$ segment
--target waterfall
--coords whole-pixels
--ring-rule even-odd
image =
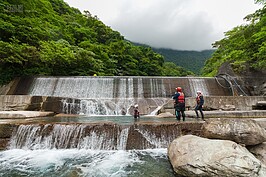
[[[170,140],[166,137],[162,136],[163,137],[158,137],[153,133],[150,132],[146,130],[143,130],[137,129],[138,132],[142,134],[145,139],[146,140],[152,145],[156,148],[168,147],[166,146],[168,146],[170,142],[167,140]]]
[[[124,128],[120,133],[119,131],[120,135],[118,141],[118,148],[116,149],[121,150],[127,149],[126,148],[127,142],[129,130],[129,128]]]
[[[113,90],[114,85],[113,80],[115,79],[111,78],[105,78],[85,77],[36,77],[33,82],[32,87],[29,94],[31,95],[42,96],[69,97],[67,98],[113,98],[114,91]]]
[[[0,176],[95,176],[103,177],[108,176],[175,176],[170,163],[167,157],[167,148],[169,143],[186,132],[192,134],[199,131],[201,127],[198,123],[193,124],[147,124],[119,125],[112,123],[99,123],[85,124],[74,123],[70,124],[40,124],[18,125],[15,127],[9,143],[9,148],[0,152]]]
[[[159,127],[149,126],[144,127],[142,126],[132,125],[128,127],[122,127],[122,126],[110,123],[111,124],[49,124],[41,125],[37,124],[19,125],[14,131],[9,144],[9,149],[23,149],[27,150],[50,149],[80,149],[103,150],[123,150],[132,149],[162,148],[168,147],[169,143],[180,134],[180,129],[171,126],[173,125],[167,125],[160,127],[161,133],[156,133]]]
[[[144,98],[144,92],[142,78],[138,78],[137,82],[138,84],[137,83],[138,87],[137,86],[138,89],[138,98]]]
[[[45,96],[66,97],[66,99],[62,99],[63,108],[62,112],[69,114],[76,114],[74,113],[89,115],[130,115],[131,108],[134,104],[146,99],[151,98],[161,99],[165,97],[166,93],[162,78],[154,78],[150,79],[137,77],[35,77],[29,94],[35,96]],[[162,106],[156,104],[154,107]]]
[[[151,80],[150,78],[150,83],[151,87],[150,91],[151,95],[151,98],[158,97],[166,97],[166,93],[165,88],[163,83],[162,85],[163,81],[162,79],[156,79],[152,78]]]
[[[14,133],[10,141],[9,149],[30,149],[34,150],[41,149],[71,149],[75,148],[80,149],[105,150],[125,150],[126,146],[127,139],[128,133],[128,128],[120,130],[119,126],[112,126],[114,125],[106,126],[102,126],[98,125],[92,126],[84,124],[77,125],[75,124],[66,125],[56,124],[52,124],[40,125],[31,124],[29,125],[20,125]]]
[[[213,95],[222,95],[227,92],[217,84],[215,78],[200,78],[186,77],[182,78],[166,77],[136,77],[138,76],[104,77],[79,76],[77,77],[37,77],[33,80],[30,88],[28,94],[34,96],[43,96],[62,97],[63,112],[69,114],[103,115],[131,115],[131,108],[136,102],[142,110],[141,114],[152,114],[164,104],[166,100],[170,98],[174,93],[174,91],[177,86],[181,86],[186,94],[187,97],[195,97],[196,91],[199,90],[206,96]],[[151,101],[148,100],[163,100],[160,102]]]
[[[150,115],[157,115],[157,113],[162,107],[163,106],[158,106],[155,110],[150,113]]]
[[[104,99],[110,99],[117,98],[121,99],[130,98],[143,98],[166,97],[166,91],[163,78],[151,78],[129,77],[83,77],[38,77],[34,78],[32,85],[29,92],[29,95],[40,96],[46,96],[65,97],[69,98],[90,99],[95,99],[99,98]]]
[[[208,96],[209,94],[205,80],[206,79],[200,78],[189,78],[190,87],[191,93],[192,96],[196,97],[197,90],[198,91],[200,91],[204,94],[202,95]]]

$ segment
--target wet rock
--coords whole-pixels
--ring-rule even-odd
[[[12,134],[13,129],[17,126],[9,124],[0,124],[0,138],[10,138]]]
[[[250,152],[255,155],[255,157],[259,159],[265,166],[266,164],[266,142],[262,143],[258,145],[252,146],[247,147]]]
[[[8,145],[9,140],[12,135],[13,130],[16,126],[15,125],[7,124],[0,124],[0,150],[2,150],[6,149],[6,148]]]
[[[259,101],[254,105],[252,105],[252,109],[259,110],[266,110],[266,101]]]
[[[266,141],[266,132],[255,120],[247,119],[228,119],[224,118],[226,119],[221,119],[209,120],[204,123],[202,127],[201,136],[206,138],[217,139],[230,140],[240,144],[250,145],[254,145],[259,144]]]
[[[0,139],[0,150],[4,150],[7,149],[8,143],[9,143],[9,139]]]
[[[9,118],[7,119],[16,118],[25,118],[36,117],[40,117],[53,116],[54,114],[54,112],[49,112],[33,111],[0,111],[0,119],[3,118]]]
[[[257,119],[252,119],[255,120],[262,128],[266,129],[266,118],[255,118]]]
[[[164,112],[166,113],[161,113],[155,117],[164,118],[175,117],[175,115],[173,115],[173,114],[169,112]]]
[[[236,110],[236,109],[235,105],[223,105],[225,106],[221,106],[220,109],[224,111],[232,111]]]
[[[191,135],[186,135],[178,138],[173,141],[170,145],[168,149],[168,156],[175,172],[179,175],[184,176],[202,176],[206,177],[211,176],[243,176],[261,177],[266,175],[266,169],[264,165],[256,158],[244,147],[234,142],[227,140],[212,140]]]

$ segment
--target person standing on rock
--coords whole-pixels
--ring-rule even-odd
[[[204,100],[203,95],[201,91],[197,91],[196,103],[195,112],[198,120],[199,116],[198,111],[199,109],[201,116],[202,120],[204,120],[204,116],[202,108],[204,103]]]
[[[176,118],[179,122],[181,118],[181,114],[184,122],[185,120],[185,96],[183,92],[182,93],[182,89],[181,87],[177,87],[176,90],[175,94],[172,98],[174,99],[174,105]]]

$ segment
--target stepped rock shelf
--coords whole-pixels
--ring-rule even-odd
[[[59,122],[53,121],[53,123],[46,122],[38,123],[37,122],[42,122],[40,118],[35,122],[33,119],[32,122],[28,123],[0,124],[0,132],[1,148],[5,150],[11,137],[15,134],[16,138],[16,148],[24,148],[24,146],[29,146],[25,148],[31,149],[33,144],[39,145],[47,143],[45,139],[50,139],[47,149],[54,148],[60,149],[73,148],[84,148],[85,145],[87,149],[112,150],[146,149],[149,148],[167,148],[170,142],[179,136],[186,134],[193,134],[198,135],[203,122],[189,122],[180,124],[176,122],[139,122],[129,125],[116,124],[108,121],[87,123],[63,122]],[[98,143],[94,147],[90,147],[92,142]]]

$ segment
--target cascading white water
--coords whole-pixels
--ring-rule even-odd
[[[138,78],[137,83],[138,81],[138,98],[144,98],[144,92],[142,78]]]
[[[29,94],[31,95],[42,96],[54,96],[54,90],[56,85],[57,79],[58,78],[52,78],[54,77],[49,78],[43,77],[45,78],[39,77],[35,78],[34,79],[33,84],[32,86]]]
[[[55,177],[76,176],[89,177],[93,176],[102,177],[118,177],[149,176],[159,176],[176,177],[175,173],[174,173],[167,157],[167,148],[163,149],[132,150],[129,151],[119,150],[112,150],[108,151],[102,150],[74,149],[51,149],[29,150],[15,149],[0,151],[0,176],[46,176]]]
[[[111,132],[106,132],[94,130],[90,132],[86,132],[87,125],[83,124],[77,125],[73,124],[69,125],[63,125],[57,124],[53,125],[49,124],[43,125],[45,126],[30,124],[32,125],[20,125],[17,130],[12,137],[10,141],[9,149],[18,149],[16,148],[25,149],[29,149],[33,150],[42,149],[68,149],[74,148],[81,149],[104,150],[125,150],[126,146],[129,128],[125,128],[120,131],[117,128],[117,136]]]
[[[11,139],[9,148],[12,149],[20,148],[21,149],[43,149],[64,148],[68,148],[66,147],[74,148],[75,146],[75,141],[80,141],[82,133],[84,126],[80,125],[79,126],[73,125],[54,125],[53,128],[52,133],[49,133],[49,129],[51,125],[47,124],[43,127],[38,125],[31,124],[33,125],[20,125],[15,133]]]
[[[162,131],[161,137],[157,137],[155,134],[148,131],[144,129],[136,129],[148,142],[156,148],[168,147],[169,144],[173,141],[173,137],[177,136],[176,135],[174,131],[173,131],[171,136],[165,136],[163,132]]]
[[[28,150],[49,149],[71,149],[75,148],[80,149],[103,150],[126,150],[132,146],[127,147],[127,142],[130,135],[134,135],[134,130],[141,134],[143,139],[138,141],[145,141],[150,144],[141,144],[141,142],[135,142],[132,144],[138,144],[140,149],[145,149],[148,147],[153,146],[156,148],[166,148],[176,135],[177,131],[176,129],[169,129],[165,130],[159,135],[155,135],[154,129],[147,129],[144,127],[135,127],[134,125],[127,127],[121,127],[117,125],[109,124],[96,125],[80,124],[47,124],[43,125],[35,124],[31,124],[27,125],[19,125],[17,129],[14,131],[9,144],[9,149],[24,149]],[[132,129],[130,134],[130,128]]]
[[[118,87],[117,102],[115,105],[115,111],[116,115],[119,115],[124,114],[129,115],[129,110],[130,106],[134,105],[134,91],[133,78],[121,78],[119,81]],[[124,111],[124,113],[121,112]]]
[[[161,83],[163,82],[162,79],[152,79],[154,78],[150,79],[150,83],[151,89],[150,88],[151,98],[158,97],[166,97],[166,94],[164,84]]]
[[[102,129],[98,130],[88,131],[85,124],[67,125],[52,124],[42,125],[36,125],[20,125],[11,139],[9,150],[0,151],[0,176],[96,176],[100,177],[111,176],[175,176],[167,157],[167,151],[166,147],[174,136],[178,136],[177,132],[169,132],[163,131],[157,136],[156,131],[151,133],[143,127],[139,129],[134,129],[138,134],[142,135],[143,148],[148,143],[156,149],[131,150],[125,150],[130,141],[128,141],[131,128],[113,129],[110,134]],[[135,103],[142,101],[142,104],[147,105],[153,100],[153,106],[157,106],[157,108],[165,102],[167,95],[165,91],[173,88],[170,84],[166,90],[162,78],[156,78],[151,81],[146,78],[118,78],[84,77],[62,78],[40,78],[35,79],[36,84],[32,89],[32,95],[55,96],[73,98],[65,100],[65,109],[67,113],[78,112],[91,115],[97,114],[112,115],[121,115],[121,108],[127,108]],[[77,103],[76,98],[81,99],[81,103]]]
[[[165,104],[165,100],[169,99],[173,93],[169,93],[178,85],[183,87],[186,94],[186,96],[196,96],[197,90],[201,90],[204,96],[209,96],[207,84],[208,79],[211,81],[214,78],[197,78],[192,77],[184,78],[173,78],[151,77],[86,77],[36,77],[33,82],[31,90],[29,94],[39,96],[49,96],[64,97],[68,99],[62,100],[64,113],[71,114],[76,113],[88,115],[132,115],[132,107],[137,103],[142,108],[143,114],[148,114],[152,115],[157,112],[158,109]],[[145,100],[157,100],[161,99],[161,102],[149,102]]]
[[[189,78],[190,88],[192,95],[192,96],[196,96],[197,91],[201,91],[203,95],[208,96],[209,94],[206,83],[204,78]]]
[[[31,90],[29,94],[36,96],[47,96],[66,97],[69,99],[62,99],[63,107],[63,112],[70,114],[76,113],[88,115],[129,115],[131,114],[130,110],[134,104],[146,99],[144,95],[148,96],[147,98],[156,100],[166,97],[165,89],[162,78],[155,78],[149,79],[145,78],[145,84],[143,78],[137,77],[36,77],[33,82]],[[163,102],[160,106],[156,102],[156,107],[162,106]]]
[[[170,141],[168,136],[164,136],[172,132],[166,132],[159,138],[153,133],[146,131],[144,127],[139,127],[141,130],[136,129],[135,125],[133,129],[143,135],[144,139],[157,149],[130,150],[126,150],[131,127],[117,127],[111,124],[104,127],[99,125],[79,124],[44,124],[46,125],[33,124],[29,125],[21,125],[14,131],[10,141],[10,145],[8,150],[0,151],[0,176],[81,176],[96,176],[100,177],[111,176],[162,176],[175,177],[174,173],[167,157],[167,149],[165,148]],[[177,132],[171,133],[176,136]]]
[[[117,148],[118,150],[122,150],[126,149],[127,142],[128,136],[129,128],[125,128],[120,132],[118,132],[119,134],[120,139],[119,137],[118,142]]]
[[[113,78],[104,78],[84,77],[36,77],[33,82],[31,90],[29,94],[31,95],[42,96],[54,96],[58,97],[79,98],[112,98],[114,97],[114,93],[113,89],[114,85]]]

